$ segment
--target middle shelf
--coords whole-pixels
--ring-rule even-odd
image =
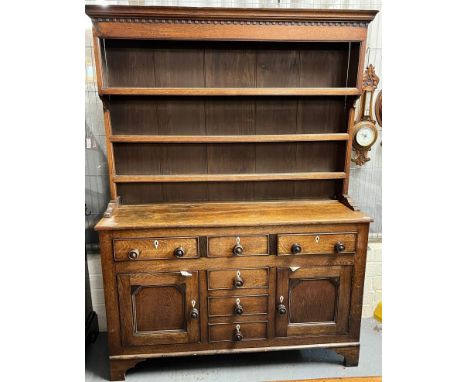
[[[320,180],[343,179],[347,176],[345,172],[300,172],[296,173],[268,173],[262,174],[258,173],[250,174],[201,174],[179,175],[115,175],[112,180],[117,183],[168,183],[191,182],[233,182],[256,181],[269,181],[292,180]]]
[[[251,143],[274,142],[303,142],[326,141],[347,141],[350,135],[346,133],[333,133],[331,134],[282,134],[274,135],[270,134],[264,135],[208,135],[204,136],[200,135],[114,135],[110,136],[110,141],[118,143]]]

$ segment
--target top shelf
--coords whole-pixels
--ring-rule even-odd
[[[141,96],[354,96],[360,96],[361,90],[354,88],[154,88],[122,87],[110,87],[108,88],[101,88],[100,95],[121,95],[126,96],[130,95]]]

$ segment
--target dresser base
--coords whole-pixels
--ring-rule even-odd
[[[124,381],[126,372],[130,369],[136,366],[137,364],[146,360],[145,358],[140,358],[136,359],[123,359],[116,360],[110,359],[109,362],[110,372],[110,376],[109,381]]]
[[[196,352],[191,351],[189,352],[143,354],[112,356],[110,357],[110,381],[121,381],[125,380],[125,375],[128,370],[134,367],[139,363],[151,358],[159,358],[185,356],[225,354],[250,353],[261,352],[293,350],[310,349],[329,349],[344,357],[343,364],[347,367],[353,367],[358,366],[359,361],[360,345],[357,343],[351,343],[347,344],[336,344],[340,346],[329,345],[331,346],[317,345],[285,346],[258,348],[252,348],[238,349],[234,350],[230,349],[208,350]]]

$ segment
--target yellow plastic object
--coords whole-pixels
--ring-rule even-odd
[[[374,316],[378,321],[382,322],[382,301],[380,301],[377,305],[374,311]]]

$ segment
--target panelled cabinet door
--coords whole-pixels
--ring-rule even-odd
[[[351,266],[332,266],[330,267],[293,268],[278,268],[276,306],[276,333],[277,337],[322,335],[331,334],[346,334],[348,330],[349,309],[351,286]]]
[[[198,283],[198,272],[178,272],[150,274],[145,273],[133,274],[118,274],[118,289],[120,310],[122,339],[123,345],[150,345],[197,342],[199,338],[199,317],[192,317],[193,313],[199,308]]]

